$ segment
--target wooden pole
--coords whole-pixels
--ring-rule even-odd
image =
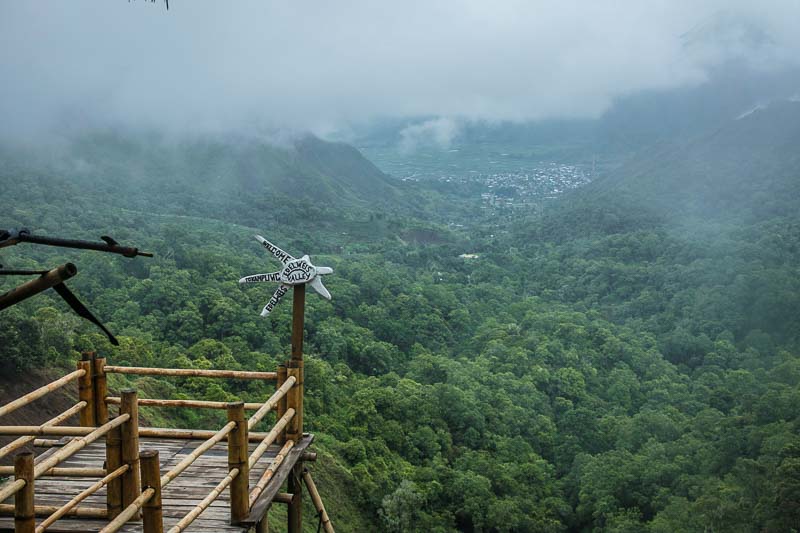
[[[293,296],[292,329],[291,343],[292,347],[291,356],[293,360],[302,360],[303,350],[304,311],[306,289],[305,284],[294,285]]]
[[[35,529],[34,496],[34,455],[31,451],[16,455],[15,460],[15,480],[24,480],[25,484],[22,488],[15,493],[14,498],[15,511],[14,514],[14,527],[15,533],[34,533]]]
[[[283,386],[287,378],[287,368],[285,364],[278,365],[277,374],[277,379],[276,388],[279,389]],[[276,419],[279,420],[283,417],[287,410],[287,395],[284,395],[278,402],[276,409]],[[286,437],[285,425],[283,430],[281,431],[276,441],[279,444],[284,444]]]
[[[268,510],[262,518],[256,525],[256,533],[269,533]]]
[[[108,406],[105,399],[108,395],[108,390],[107,379],[105,371],[106,362],[106,358],[101,356],[97,356],[93,354],[93,370],[94,388],[95,410],[95,422],[97,426],[103,425],[107,422],[109,417],[108,410]]]
[[[122,439],[120,427],[116,427],[109,432],[106,436],[106,470],[110,472],[114,471],[123,466],[121,444]],[[113,519],[122,511],[123,489],[123,481],[121,477],[116,477],[108,483],[107,490],[106,506],[109,519]]]
[[[140,453],[141,476],[142,484],[146,489],[152,489],[155,491],[152,497],[143,504],[143,533],[163,533],[163,523],[160,472],[159,454],[157,450],[146,450]]]
[[[121,427],[121,456],[123,464],[127,464],[129,468],[122,477],[122,507],[127,509],[142,493],[141,487],[139,457],[138,405],[137,398],[137,393],[135,389],[126,389],[122,391],[122,402],[120,408],[120,414],[129,414],[129,419]],[[138,511],[133,515],[138,518]]]
[[[288,376],[294,376],[296,381],[287,398],[287,408],[293,408],[296,412],[287,426],[287,441],[299,442],[302,437],[303,425],[303,352],[304,314],[306,288],[304,284],[294,286],[293,298],[291,359],[287,370]],[[293,468],[288,481],[288,492],[293,494],[292,502],[288,507],[287,519],[288,533],[302,533],[302,485],[301,481],[302,469],[302,463],[297,463]]]
[[[304,468],[303,473],[303,479],[316,509],[320,516],[322,525],[326,533],[335,533],[331,522],[315,484],[308,470]]]
[[[229,436],[228,441],[228,462],[229,472],[238,469],[239,473],[232,481],[230,487],[231,523],[235,525],[244,520],[249,514],[249,479],[248,426],[245,415],[243,402],[232,402],[228,409],[228,422],[235,422],[236,426]]]
[[[94,411],[95,407],[93,383],[92,372],[92,363],[88,352],[84,352],[81,359],[77,364],[77,369],[86,371],[78,380],[79,396],[79,400],[88,403],[80,413],[80,425],[83,427],[95,427],[95,416]]]
[[[0,311],[36,294],[61,283],[77,274],[77,269],[73,263],[66,263],[65,264],[51,270],[38,278],[27,282],[7,292],[0,295]]]

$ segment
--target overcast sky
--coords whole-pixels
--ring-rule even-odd
[[[701,83],[708,66],[738,53],[754,54],[761,65],[780,65],[800,58],[800,1],[677,0],[423,1],[171,0],[169,12],[160,2],[115,0],[0,1],[0,134],[28,134],[89,124],[127,123],[139,126],[198,131],[224,130],[263,125],[328,132],[358,121],[387,116],[417,116],[524,120],[541,118],[598,116],[616,97],[639,90]]]

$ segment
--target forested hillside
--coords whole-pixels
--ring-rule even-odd
[[[270,260],[251,238],[258,231],[293,253],[312,253],[314,262],[335,268],[325,281],[334,297],[330,302],[308,295],[305,427],[316,434],[323,465],[318,483],[340,531],[789,531],[800,522],[800,323],[800,222],[798,218],[797,103],[774,109],[785,120],[771,130],[758,113],[675,147],[647,150],[614,175],[560,198],[545,210],[492,236],[445,229],[407,205],[418,193],[389,184],[353,151],[310,141],[289,151],[264,147],[231,155],[221,148],[205,150],[196,171],[177,172],[181,149],[131,151],[130,143],[84,138],[79,167],[41,167],[33,157],[5,157],[0,164],[0,227],[27,226],[37,232],[91,239],[104,233],[157,254],[151,261],[19,246],[3,250],[0,264],[24,267],[74,260],[80,272],[70,285],[122,341],[118,348],[67,311],[54,295],[45,294],[3,313],[0,323],[0,359],[17,370],[71,364],[77,350],[95,348],[117,364],[272,369],[289,349],[290,306],[278,306],[267,321],[257,316],[269,289],[237,286],[240,275],[269,270]],[[136,384],[163,397],[246,398],[264,396],[264,391],[235,385],[228,389],[195,378],[173,385],[147,377]],[[280,183],[300,184],[310,200],[274,206],[275,194],[291,194]],[[312,169],[296,182],[283,170],[287,153],[297,154],[297,168]],[[315,202],[314,189],[344,200],[333,206]],[[165,422],[177,425],[215,421],[187,420],[187,412]],[[386,210],[358,202],[367,199],[396,204]],[[133,184],[131,168],[140,168],[147,185]],[[169,182],[155,176],[182,176],[171,195]],[[242,191],[233,199],[222,192],[233,182]],[[343,193],[335,176],[354,178]],[[713,192],[722,190],[724,201],[708,206]]]

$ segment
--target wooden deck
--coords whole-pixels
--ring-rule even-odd
[[[227,445],[224,440],[204,454],[163,490],[162,500],[165,532],[175,524],[210,492],[218,482],[227,475]],[[35,505],[62,505],[94,482],[94,478],[42,477],[35,482]],[[225,490],[193,523],[186,531],[202,533],[246,532],[250,526],[230,526],[229,490]],[[141,438],[140,450],[154,449],[159,452],[160,465],[162,474],[169,470],[201,444],[203,440],[185,440]],[[267,509],[283,483],[302,454],[313,440],[313,435],[304,434],[303,438],[294,446],[275,473],[253,509]],[[59,465],[61,467],[87,467],[102,468],[105,458],[105,441],[99,441],[92,444]],[[63,518],[46,530],[52,532],[97,532],[106,524],[107,520],[76,518]],[[254,486],[280,449],[280,445],[272,445],[250,472],[250,488]],[[105,487],[80,504],[85,507],[106,508],[106,494]],[[0,517],[0,532],[14,531],[14,521],[12,517]],[[120,532],[142,532],[142,525],[140,521],[128,523]],[[250,453],[258,444],[250,443]],[[4,503],[13,503],[13,497]],[[44,519],[37,517],[37,523]]]

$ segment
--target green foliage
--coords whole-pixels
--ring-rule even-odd
[[[70,363],[76,349],[98,349],[115,364],[273,370],[290,346],[290,305],[280,305],[267,321],[257,316],[271,289],[236,285],[241,274],[268,271],[270,261],[250,236],[263,231],[292,252],[322,251],[316,262],[333,266],[336,274],[325,280],[335,298],[329,303],[309,294],[306,315],[306,429],[315,433],[322,457],[317,481],[341,530],[434,531],[789,531],[800,522],[800,275],[800,220],[785,208],[787,197],[740,213],[719,215],[719,205],[702,216],[693,207],[682,221],[673,219],[636,186],[593,197],[600,184],[521,225],[463,235],[411,218],[401,210],[376,216],[353,201],[335,209],[295,200],[271,211],[274,199],[256,193],[242,198],[182,189],[192,170],[182,170],[183,181],[129,193],[128,204],[98,200],[116,185],[90,176],[75,182],[5,164],[0,176],[15,194],[15,206],[0,213],[0,228],[26,225],[43,232],[84,238],[107,233],[157,253],[151,261],[29,247],[3,250],[2,264],[37,267],[74,259],[81,273],[69,284],[122,341],[113,348],[92,326],[73,317],[54,295],[46,293],[4,312],[0,324],[0,362],[18,370]],[[162,397],[263,400],[272,392],[260,383],[147,379],[133,383],[142,390]],[[357,160],[315,143],[298,148],[297,169],[336,167],[338,177],[351,173]],[[108,153],[108,138],[82,148],[87,154],[104,154],[101,168],[130,174],[129,142]],[[216,427],[220,414],[148,412],[165,424]],[[218,171],[235,167],[235,158],[220,155],[219,145],[191,151]],[[286,157],[247,148],[248,157],[279,174]],[[738,189],[735,175],[725,205],[742,205],[753,188]],[[277,222],[310,219],[316,224],[285,236]],[[457,255],[479,249],[481,258],[467,262]],[[141,177],[161,175],[142,162]],[[111,386],[118,388],[131,382],[120,376]]]

